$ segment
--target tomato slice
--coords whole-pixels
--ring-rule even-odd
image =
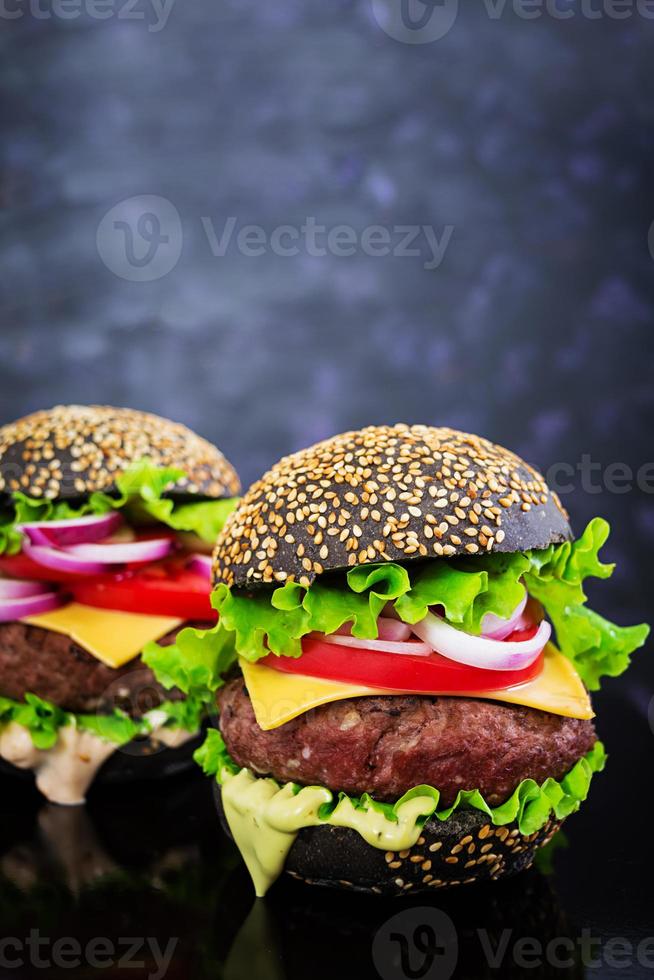
[[[378,689],[420,694],[455,692],[459,693],[502,690],[530,681],[539,675],[543,668],[544,652],[526,669],[508,671],[486,670],[461,664],[435,653],[427,657],[363,651],[359,649],[327,643],[322,639],[311,637],[303,641],[303,655],[299,658],[270,655],[258,662],[279,671],[363,685]],[[518,641],[531,638],[537,627],[531,629],[513,632],[507,640]]]
[[[182,619],[216,622],[217,614],[210,604],[210,585],[206,577],[185,567],[187,558],[177,557],[115,574],[87,577],[83,580],[70,583],[69,590],[76,601],[91,606],[145,614],[174,616]]]

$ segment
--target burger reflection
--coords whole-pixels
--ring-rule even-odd
[[[44,804],[28,794],[19,806],[14,791],[0,795],[0,940],[28,937],[38,929],[41,962],[50,962],[49,976],[70,976],[72,972],[52,955],[57,942],[77,943],[82,964],[93,966],[90,952],[99,942],[114,955],[106,963],[119,969],[130,966],[130,977],[247,980],[305,980],[309,971],[313,980],[340,975],[387,980],[444,980],[448,978],[523,977],[529,962],[529,975],[535,978],[584,976],[574,930],[561,910],[550,875],[535,869],[491,885],[478,885],[406,899],[386,899],[306,886],[287,877],[279,880],[265,899],[254,899],[250,881],[235,848],[216,827],[211,795],[201,777],[181,784],[123,798],[94,792],[86,808],[64,808]],[[34,977],[34,963],[24,947],[20,967],[9,971],[11,977]],[[546,863],[558,838],[542,854]],[[130,954],[125,937],[138,944]],[[13,964],[19,953],[9,950]]]
[[[211,935],[213,922],[220,909],[228,903],[224,889],[237,857],[221,849],[203,779],[184,779],[124,795],[94,789],[86,807],[62,807],[44,803],[29,786],[20,792],[15,780],[0,781],[0,977],[71,976],[71,967],[86,967],[90,976],[102,968],[109,977],[128,967],[132,978],[213,977]]]
[[[549,877],[536,868],[502,882],[406,899],[373,899],[352,893],[339,893],[326,889],[312,889],[288,879],[280,881],[265,900],[255,902],[224,956],[224,980],[245,980],[246,976],[264,980],[305,980],[309,969],[313,980],[343,976],[384,980],[448,980],[452,978],[521,978],[526,974],[535,978],[575,978],[584,976],[581,952],[575,931],[564,915]]]

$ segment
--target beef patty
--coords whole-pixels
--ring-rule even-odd
[[[252,704],[241,678],[228,683],[219,693],[220,729],[233,760],[259,774],[272,775],[276,780],[322,785],[354,795],[368,792],[381,800],[394,801],[415,785],[428,784],[440,789],[442,805],[452,804],[459,790],[479,789],[491,805],[505,802],[522,779],[530,777],[541,783],[549,776],[559,779],[591,748],[597,736],[591,721],[567,718],[534,709],[469,698],[430,696],[377,696],[349,699],[318,707],[273,730],[264,732],[256,722]]]
[[[32,693],[68,711],[82,713],[110,710],[118,706],[132,715],[137,716],[155,707],[164,700],[180,696],[178,692],[166,691],[156,680],[153,674],[139,658],[117,669],[106,666],[65,635],[17,622],[0,624],[0,695],[19,701],[23,700],[26,693]],[[165,646],[175,641],[178,629],[158,641]]]

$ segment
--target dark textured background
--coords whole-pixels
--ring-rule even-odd
[[[654,23],[641,17],[526,21],[509,13],[492,20],[481,2],[464,6],[448,35],[433,43],[413,46],[389,38],[375,20],[370,0],[316,4],[287,0],[266,4],[179,0],[161,32],[126,19],[2,19],[1,288],[0,422],[59,401],[100,401],[149,409],[185,421],[221,445],[248,483],[282,454],[344,429],[382,421],[420,421],[472,429],[511,446],[542,468],[589,454],[602,465],[621,460],[636,468],[653,457],[652,315],[654,308],[654,264],[646,241],[653,216],[654,108],[651,58]],[[329,226],[421,223],[455,228],[441,267],[428,271],[419,257],[341,257],[212,255],[200,219],[210,217],[219,231],[228,216],[272,230],[281,223],[301,224],[308,215]],[[110,207],[135,195],[163,195],[178,209],[183,227],[182,257],[171,273],[153,282],[128,282],[102,264],[96,246],[97,225]],[[603,606],[626,622],[649,615],[648,561],[654,538],[654,507],[651,493],[587,493],[578,487],[564,498],[578,528],[596,512],[610,517],[616,531],[609,551],[620,564]]]

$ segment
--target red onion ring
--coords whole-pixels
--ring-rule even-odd
[[[396,642],[409,641],[411,636],[411,627],[407,624],[397,619],[392,619],[385,616],[380,616],[377,621],[378,635],[378,640],[386,640]],[[337,630],[331,635],[336,635],[350,637],[352,636],[350,624],[346,624]]]
[[[75,559],[107,565],[119,565],[140,562],[146,562],[159,560],[168,556],[173,548],[173,542],[170,537],[148,539],[129,543],[107,544],[82,544],[62,549],[63,553]]]
[[[413,625],[412,630],[418,636],[436,652],[454,661],[487,670],[518,670],[530,666],[537,658],[551,636],[551,626],[547,621],[543,620],[532,638],[521,641],[502,641],[479,636],[474,636],[452,626],[440,617],[428,613],[423,620]]]
[[[23,551],[31,560],[44,567],[60,572],[94,575],[103,573],[107,571],[107,564],[99,562],[84,561],[80,558],[70,554],[66,551],[38,545],[24,545]]]
[[[411,627],[400,620],[380,616],[377,622],[378,632],[379,639],[398,642],[409,641],[411,636]]]
[[[509,619],[504,619],[492,613],[485,614],[482,620],[482,636],[489,638],[500,640],[507,636],[516,629],[527,603],[528,597],[526,589],[524,595],[520,602],[512,613]]]
[[[432,653],[432,649],[427,643],[414,641],[406,641],[394,642],[389,640],[375,639],[363,639],[336,633],[327,635],[316,633],[313,636],[327,643],[346,646],[362,650],[414,656],[428,656]]]
[[[44,586],[42,582],[37,582],[14,579],[8,579],[0,578],[0,601],[27,598],[36,595],[42,594]]]
[[[202,575],[208,579],[211,579],[212,574],[213,562],[211,556],[198,553],[194,553],[190,558],[187,564],[187,568],[192,571]]]
[[[100,541],[116,532],[123,522],[123,518],[117,511],[102,515],[94,515],[59,521],[24,523],[17,528],[28,536],[32,544],[48,547],[65,547],[80,544]]]
[[[50,611],[62,605],[65,599],[61,593],[54,591],[50,591],[26,597],[9,600],[0,600],[0,622],[16,621],[29,616],[39,615]]]

